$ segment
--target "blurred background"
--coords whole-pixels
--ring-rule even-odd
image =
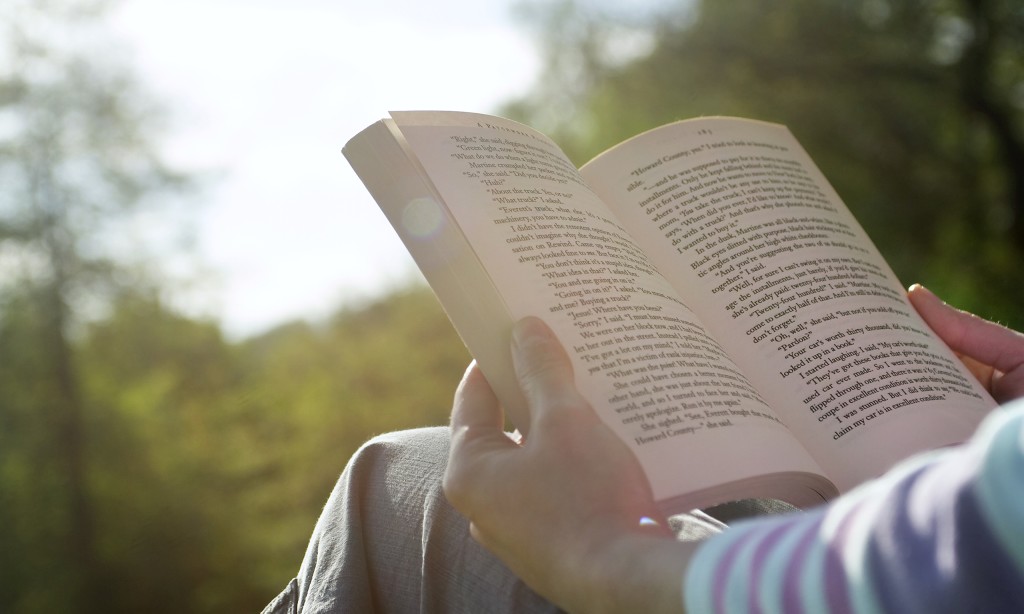
[[[349,454],[375,432],[447,422],[450,397],[469,358],[387,223],[339,153],[348,137],[393,109],[449,109],[499,113],[547,130],[579,164],[619,140],[667,121],[705,114],[735,114],[786,123],[818,162],[905,283],[923,282],[954,304],[1020,329],[1024,323],[1024,5],[1017,0],[781,0],[769,3],[717,0],[572,1],[383,0],[375,3],[319,0],[5,0],[0,8],[0,612],[258,612],[295,574],[317,516]]]

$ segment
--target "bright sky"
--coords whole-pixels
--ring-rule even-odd
[[[171,108],[174,131],[168,145],[169,159],[182,167],[220,171],[220,177],[201,193],[198,223],[198,257],[216,273],[218,281],[197,303],[233,336],[254,334],[289,319],[327,315],[346,300],[363,297],[418,276],[406,251],[339,151],[348,138],[394,109],[450,109],[487,112],[529,87],[540,65],[527,31],[511,18],[512,0],[137,0],[125,0],[115,15],[115,28],[136,51],[135,64],[145,84]]]

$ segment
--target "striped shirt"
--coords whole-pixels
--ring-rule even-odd
[[[682,585],[687,612],[850,613],[1024,612],[1024,398],[990,414],[967,445],[913,457],[876,480],[866,483],[827,505],[806,512],[743,521],[702,544],[692,560]]]

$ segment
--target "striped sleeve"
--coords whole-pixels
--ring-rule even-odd
[[[992,413],[967,445],[915,457],[825,506],[805,512],[745,521],[704,542],[692,559],[683,582],[683,599],[688,612],[851,613],[1024,612],[1024,399]]]

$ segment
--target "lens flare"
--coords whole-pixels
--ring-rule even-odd
[[[444,217],[439,205],[431,198],[417,198],[407,204],[402,215],[402,223],[408,233],[417,238],[426,238],[436,233],[441,227]]]

